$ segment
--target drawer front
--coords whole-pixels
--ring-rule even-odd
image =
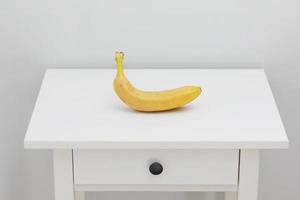
[[[124,184],[128,185],[133,184],[139,184],[186,185],[237,185],[238,177],[239,150],[73,150],[74,172],[74,178],[75,184]],[[158,176],[151,173],[158,173],[163,170]],[[152,166],[150,171],[150,166]]]

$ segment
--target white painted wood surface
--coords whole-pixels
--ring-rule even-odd
[[[258,188],[259,164],[259,151],[257,150],[241,150],[240,159],[240,167],[239,172],[240,170],[239,179],[238,200],[257,200]]]
[[[55,200],[74,200],[74,193],[73,184],[74,186],[73,179],[73,173],[72,154],[72,150],[54,150],[53,153],[54,176],[54,178]]]
[[[176,192],[180,191],[185,192],[212,192],[237,191],[238,186],[236,185],[158,185],[160,184],[154,185],[124,185],[126,184],[120,185],[107,185],[103,184],[99,185],[93,185],[85,184],[83,185],[79,184],[75,184],[74,187],[75,191],[142,191],[140,192],[147,191],[172,191]]]
[[[85,200],[85,192],[83,191],[75,191],[75,200]]]
[[[237,185],[238,177],[239,150],[74,150],[73,154],[74,166],[74,184],[80,184],[131,185],[218,185]],[[149,170],[149,166],[154,162],[158,162],[162,164],[163,168],[163,172],[159,175],[152,175]]]
[[[183,85],[200,85],[203,89],[203,94],[189,105],[181,109],[169,112],[157,113],[145,113],[135,112],[126,107],[118,98],[113,91],[112,82],[115,75],[115,70],[104,70],[63,69],[59,70],[48,70],[45,76],[25,139],[25,148],[51,149],[60,148],[72,149],[114,148],[133,148],[188,149],[203,148],[222,149],[227,148],[234,149],[245,148],[249,149],[278,148],[287,148],[288,140],[267,80],[263,70],[225,70],[175,69],[163,70],[159,69],[151,70],[126,70],[129,79],[139,88],[147,90],[165,89]]]

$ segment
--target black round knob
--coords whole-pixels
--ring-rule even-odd
[[[151,164],[149,168],[150,173],[154,175],[158,175],[162,173],[163,169],[163,166],[159,163],[157,162],[155,162]]]

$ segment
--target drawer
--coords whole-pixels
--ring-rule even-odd
[[[73,150],[74,174],[74,180],[75,184],[98,184],[109,185],[113,184],[124,185],[138,185],[136,184],[149,185],[157,184],[162,185],[237,185],[238,177],[239,150]]]

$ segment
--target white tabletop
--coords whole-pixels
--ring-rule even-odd
[[[155,90],[166,89],[184,85],[200,85],[203,90],[202,95],[189,105],[177,110],[158,113],[144,113],[133,111],[120,101],[113,91],[112,83],[115,76],[115,70],[101,69],[84,70],[80,69],[54,69],[46,72],[24,142],[26,148],[51,149],[60,148],[81,149],[104,148],[128,148],[133,149],[138,148],[147,149],[151,148],[172,149],[210,148],[219,149],[252,148],[258,149],[275,148],[287,148],[288,140],[267,80],[263,70],[222,70],[212,69],[208,70],[192,69],[153,69],[125,70],[128,77],[136,87],[146,90]]]

